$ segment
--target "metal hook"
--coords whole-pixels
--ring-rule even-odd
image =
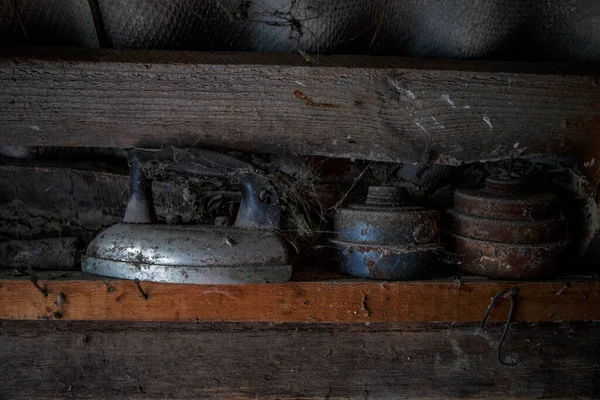
[[[138,290],[144,299],[144,300],[148,300],[149,297],[147,293],[142,289],[140,281],[138,278],[134,279],[134,283],[136,286]]]
[[[541,347],[541,343],[536,344],[534,347],[522,355],[514,361],[508,362],[503,359],[501,351],[506,338],[511,321],[514,309],[514,296],[516,296],[518,292],[518,288],[514,287],[509,290],[501,291],[493,297],[483,317],[478,329],[483,330],[487,319],[496,302],[500,299],[504,299],[508,298],[510,301],[510,307],[508,315],[497,350],[497,357],[501,364],[508,366],[515,366],[519,364],[534,351],[540,347]]]
[[[30,280],[36,288],[39,291],[46,297],[48,297],[48,291],[40,286],[38,282],[38,278],[36,275],[32,275],[30,279]]]

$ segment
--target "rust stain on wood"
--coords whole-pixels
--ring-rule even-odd
[[[30,320],[47,319],[55,311],[60,311],[62,320],[161,321],[271,322],[275,323],[308,322],[330,322],[334,323],[363,322],[474,322],[480,320],[491,298],[500,291],[517,285],[519,292],[514,319],[518,321],[577,321],[600,320],[600,302],[594,301],[600,288],[600,283],[593,282],[572,283],[572,289],[556,295],[565,282],[462,282],[459,288],[453,282],[386,282],[384,286],[379,282],[298,282],[282,284],[247,285],[186,285],[143,282],[144,288],[150,295],[148,300],[142,299],[132,281],[114,280],[103,281],[74,280],[41,281],[49,296],[43,297],[28,280],[0,280],[0,319],[15,320]],[[508,310],[508,302],[501,302],[489,317],[494,321],[504,321]],[[60,291],[70,300],[58,308],[53,302]],[[366,293],[368,293],[368,314],[364,310]],[[114,289],[107,293],[107,283]]]
[[[300,91],[295,89],[294,93],[295,97],[301,100],[305,101],[305,104],[312,107],[328,108],[341,109],[346,109],[349,108],[338,104],[324,103],[318,103],[314,102],[311,98],[305,95]]]

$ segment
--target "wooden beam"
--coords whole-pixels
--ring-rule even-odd
[[[155,321],[238,321],[284,323],[297,322],[331,322],[336,323],[363,322],[472,322],[480,320],[492,297],[500,291],[515,286],[519,289],[514,317],[515,321],[585,321],[600,320],[600,283],[591,281],[566,283],[562,281],[517,283],[493,281],[454,282],[450,281],[378,282],[344,280],[324,282],[293,282],[282,284],[244,285],[188,285],[142,282],[141,286],[149,299],[144,299],[132,281],[110,279],[104,280],[76,279],[51,281],[40,278],[39,283],[50,294],[46,297],[27,279],[0,279],[0,319],[19,320],[57,319],[66,320]],[[491,315],[493,321],[505,321],[508,311],[508,301],[502,301]]]
[[[506,158],[512,155],[574,156],[586,162],[597,156],[596,137],[600,120],[600,88],[596,72],[563,65],[441,61],[379,57],[322,56],[308,62],[299,55],[244,54],[108,50],[33,50],[0,53],[0,145],[133,147],[138,146],[202,146],[261,152],[285,152],[386,161],[430,161],[448,164]]]
[[[486,332],[476,331],[476,326],[424,325],[340,325],[312,324],[277,325],[263,324],[155,324],[37,322],[0,322],[1,345],[0,350],[2,397],[13,399],[49,398],[122,398],[299,399],[484,398],[596,398],[600,390],[599,335],[598,326],[591,324],[513,324],[503,350],[503,356],[511,360],[539,342],[543,345],[516,367],[507,367],[500,364],[495,356],[502,326],[489,327]]]

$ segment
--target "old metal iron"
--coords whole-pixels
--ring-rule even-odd
[[[467,189],[458,189],[455,193],[454,209],[450,210],[453,221],[453,235],[455,239],[455,249],[461,260],[458,268],[469,273],[498,279],[525,280],[551,276],[557,269],[560,257],[566,245],[566,219],[560,215],[559,200],[553,193],[532,193],[527,191],[525,183],[522,179],[506,176],[491,176],[486,179],[485,188],[477,190]]]
[[[82,270],[88,273],[119,278],[170,283],[221,284],[275,283],[289,280],[292,271],[288,261],[286,245],[280,235],[273,230],[279,228],[280,216],[277,193],[267,178],[257,173],[250,165],[227,155],[203,150],[188,151],[175,153],[168,151],[133,150],[130,154],[131,161],[130,180],[130,196],[123,222],[105,230],[91,242],[82,261]],[[144,173],[143,162],[160,162],[168,172],[199,177],[226,178],[237,182],[242,193],[240,207],[233,227],[202,226],[157,224],[152,201],[151,181]]]
[[[406,189],[386,186],[371,186],[368,190],[368,194],[365,204],[355,204],[337,211],[334,223],[336,238],[332,241],[337,247],[341,263],[341,271],[346,274],[364,278],[392,280],[404,280],[425,279],[431,277],[431,269],[437,261],[439,252],[443,249],[439,242],[439,212],[412,205],[408,199]]]

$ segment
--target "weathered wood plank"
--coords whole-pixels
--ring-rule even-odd
[[[0,60],[0,144],[125,147],[170,145],[215,147],[258,152],[286,152],[387,161],[432,161],[451,164],[509,157],[513,154],[570,155],[587,162],[596,155],[595,137],[600,123],[600,87],[594,71],[575,72],[568,66],[473,62],[407,60],[395,58],[324,56],[310,63],[298,55],[212,54],[182,52],[93,50],[39,50],[29,54],[2,53]]]
[[[0,279],[0,319],[19,320],[57,319],[70,320],[153,321],[238,321],[284,323],[295,322],[471,322],[480,320],[492,297],[500,291],[515,286],[519,289],[514,316],[515,321],[600,321],[600,282],[571,282],[569,287],[560,281],[518,283],[491,281],[454,282],[450,281],[378,282],[343,280],[324,282],[293,282],[282,284],[244,285],[188,285],[142,282],[141,286],[149,298],[144,300],[133,281],[95,279],[39,280],[40,285],[50,294],[46,297],[27,279]],[[508,310],[508,301],[500,302],[490,318],[495,321],[505,321]]]
[[[427,325],[372,326],[307,324],[297,325],[216,324],[150,324],[31,322],[5,322],[0,323],[0,379],[2,386],[0,397],[14,399],[47,398],[199,398],[340,399],[453,398],[561,398],[574,397],[595,398],[600,392],[599,332],[596,325],[589,324],[572,326],[567,324],[513,325],[503,354],[511,360],[537,343],[543,344],[517,367],[506,367],[497,362],[496,353],[500,332],[499,326],[476,335],[474,326]]]

